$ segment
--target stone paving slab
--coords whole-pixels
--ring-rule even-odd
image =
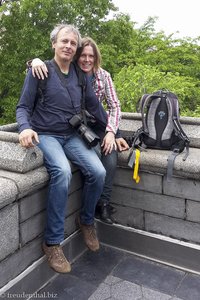
[[[40,299],[48,296],[48,299],[65,300],[200,300],[200,275],[188,273],[178,269],[145,259],[123,251],[103,246],[99,251],[95,253],[87,251],[72,265],[72,271],[68,274],[60,274],[50,283],[30,299]]]

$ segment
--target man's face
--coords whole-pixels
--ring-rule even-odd
[[[93,48],[89,45],[84,47],[82,52],[78,60],[78,63],[81,69],[89,75],[91,75],[93,72],[94,66],[94,62],[95,58]]]
[[[57,41],[53,43],[52,44],[52,48],[56,49],[55,50],[55,57],[59,60],[61,60],[67,62],[73,61],[72,60],[76,52],[78,44],[78,38],[76,34],[72,32],[67,31],[66,28],[64,28],[60,30],[57,36]]]

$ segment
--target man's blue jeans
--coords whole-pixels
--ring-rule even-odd
[[[44,135],[39,135],[40,142],[38,145],[44,155],[44,163],[50,176],[47,204],[47,222],[45,232],[45,240],[47,244],[58,244],[64,240],[64,227],[65,209],[68,197],[69,186],[72,175],[69,160],[78,166],[84,176],[84,185],[82,195],[82,207],[80,215],[81,223],[91,225],[94,221],[95,208],[103,189],[106,172],[99,158],[93,149],[89,149],[78,135],[74,134],[69,137],[65,137]]]

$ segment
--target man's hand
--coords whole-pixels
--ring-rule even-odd
[[[116,141],[117,147],[120,152],[125,151],[129,149],[129,146],[126,141],[122,138],[118,138],[114,141]]]
[[[115,141],[115,136],[113,132],[108,132],[105,136],[101,145],[102,149],[103,147],[102,151],[105,155],[109,154],[113,151],[111,150],[116,150],[117,148]]]
[[[31,129],[26,129],[22,131],[19,135],[19,141],[21,146],[28,148],[33,147],[35,146],[34,141],[37,143],[39,143],[39,141],[38,134],[34,131]]]
[[[47,67],[43,61],[38,58],[34,58],[36,59],[33,59],[32,64],[32,71],[33,77],[38,77],[38,79],[40,79],[44,80],[45,77],[48,77],[48,71]]]

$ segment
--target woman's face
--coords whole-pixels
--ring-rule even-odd
[[[88,74],[88,75],[92,75],[93,73],[95,57],[93,49],[90,45],[88,45],[84,47],[79,59],[78,60],[78,64],[82,70]]]

